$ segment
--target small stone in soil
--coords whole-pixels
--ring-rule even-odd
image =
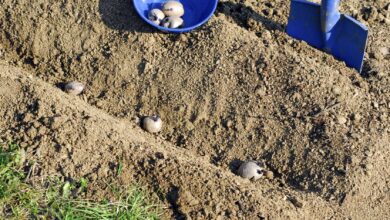
[[[362,118],[360,114],[356,113],[354,115],[353,113],[352,119],[355,121],[359,122],[361,119]]]
[[[348,121],[347,120],[344,116],[339,115],[337,118],[337,122],[340,124],[344,124]]]
[[[389,48],[385,47],[381,47],[380,49],[379,47],[379,50],[382,54],[383,56],[387,56],[390,52]]]
[[[271,171],[265,171],[264,174],[266,178],[271,180],[274,179],[274,173]]]
[[[333,89],[332,87],[332,92],[336,95],[341,95],[341,88],[339,87],[334,87]]]

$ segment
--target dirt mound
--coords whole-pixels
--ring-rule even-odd
[[[67,95],[58,89],[33,78],[19,69],[0,64],[0,77],[3,84],[0,96],[0,102],[3,107],[0,112],[2,116],[1,133],[4,142],[11,139],[20,142],[22,147],[26,148],[29,161],[35,161],[32,177],[39,179],[51,176],[60,176],[68,180],[76,180],[82,177],[87,178],[92,182],[90,196],[100,198],[104,197],[103,180],[114,177],[119,163],[124,162],[124,172],[120,178],[123,183],[135,182],[148,184],[151,190],[163,196],[162,200],[172,207],[171,214],[177,217],[191,216],[197,218],[244,218],[264,217],[271,218],[299,218],[303,213],[320,218],[328,216],[343,216],[343,212],[336,212],[324,201],[311,194],[300,193],[285,187],[279,187],[276,181],[263,180],[256,185],[232,174],[229,170],[219,168],[209,163],[206,157],[195,157],[189,152],[144,132],[135,124],[108,115],[104,112],[94,108],[76,97]],[[366,157],[366,164],[370,164],[369,172],[379,177],[381,171],[384,176],[373,182],[357,171],[352,177],[356,177],[360,180],[354,182],[357,191],[348,196],[346,201],[355,204],[356,195],[372,196],[365,187],[372,185],[383,191],[388,175],[386,160],[381,154],[388,155],[389,152],[384,143],[388,143],[388,139],[382,139],[381,143],[374,145],[386,150]],[[379,195],[371,205],[375,207],[389,203],[387,197],[377,191]],[[301,208],[298,213],[297,208]]]
[[[110,116],[100,110],[93,108],[76,97],[69,96],[48,84],[26,77],[26,73],[14,68],[1,65],[0,77],[3,85],[0,95],[0,103],[7,108],[2,108],[0,113],[3,117],[1,134],[4,142],[11,139],[20,142],[22,147],[26,147],[28,160],[36,162],[32,175],[41,178],[59,175],[68,180],[76,180],[83,176],[93,182],[91,196],[101,197],[104,193],[104,189],[99,189],[99,181],[115,176],[119,161],[124,163],[122,179],[128,183],[134,181],[150,184],[152,189],[167,196],[166,200],[178,211],[200,217],[215,217],[219,214],[231,217],[239,217],[262,216],[266,213],[270,217],[282,218],[290,215],[297,217],[297,213],[289,202],[281,199],[284,194],[280,189],[268,194],[265,190],[272,188],[268,182],[262,190],[258,190],[248,181],[244,181],[230,172],[213,166],[204,158],[194,158],[189,152],[177,148],[166,142],[146,133],[133,124]],[[274,210],[282,209],[281,214]]]
[[[4,59],[29,70],[31,74],[53,85],[66,81],[77,80],[87,83],[87,89],[80,100],[68,97],[57,91],[56,99],[48,96],[47,100],[33,94],[41,88],[33,85],[34,91],[22,90],[19,95],[9,94],[1,111],[10,118],[0,123],[4,131],[15,127],[12,134],[31,150],[43,145],[36,136],[40,134],[48,139],[46,144],[54,147],[43,151],[44,158],[54,158],[61,154],[62,159],[43,163],[42,172],[46,175],[58,173],[66,177],[85,176],[97,181],[113,173],[106,167],[114,167],[120,159],[127,158],[133,166],[127,178],[145,181],[155,190],[160,187],[170,195],[167,201],[181,201],[176,195],[182,187],[196,182],[218,190],[225,185],[230,188],[213,196],[220,200],[226,199],[226,207],[236,207],[236,215],[252,216],[251,209],[234,203],[246,198],[229,191],[236,182],[223,182],[220,177],[204,184],[207,169],[220,172],[229,179],[242,160],[262,160],[276,173],[276,179],[270,183],[260,181],[246,186],[264,189],[263,194],[252,201],[254,210],[276,217],[283,217],[275,212],[281,208],[294,217],[298,216],[285,202],[271,195],[285,192],[303,200],[318,201],[320,207],[331,207],[329,212],[316,213],[315,207],[304,208],[304,213],[315,213],[319,218],[334,214],[356,216],[365,213],[353,208],[360,205],[352,199],[361,198],[368,199],[371,207],[388,203],[389,191],[385,179],[389,177],[389,172],[383,169],[388,162],[390,95],[389,33],[390,5],[383,0],[365,5],[357,1],[342,4],[342,10],[366,23],[370,29],[370,39],[362,76],[330,56],[288,36],[284,33],[289,7],[282,1],[220,1],[215,18],[197,31],[178,36],[156,33],[136,16],[130,1],[59,1],[52,4],[42,1],[30,2],[5,0],[1,12],[0,51]],[[133,131],[126,126],[115,125],[109,130],[106,124],[118,124],[133,121],[150,114],[159,114],[165,123],[161,138],[168,142],[155,143],[153,137]],[[159,169],[159,151],[166,152],[166,144],[175,152],[167,158],[181,158],[162,163],[176,171],[164,178],[167,172]],[[195,185],[188,191],[201,200],[212,201],[206,191],[197,191]],[[148,149],[150,144],[155,147],[130,155],[123,147]],[[210,205],[199,203],[193,207],[209,207],[208,213],[219,213]],[[191,213],[194,218],[198,209],[186,209],[175,213]],[[24,85],[10,80],[8,88],[20,88]],[[186,175],[198,166],[202,166],[197,172],[200,176]],[[57,101],[73,108],[51,107]],[[272,207],[263,205],[269,199],[277,203]],[[18,96],[27,97],[17,103],[13,102]],[[369,218],[374,215],[370,210],[364,214]],[[378,211],[378,218],[389,213]],[[183,171],[178,166],[182,163],[187,164]],[[182,207],[174,203],[173,208]],[[44,111],[39,113],[42,104]]]

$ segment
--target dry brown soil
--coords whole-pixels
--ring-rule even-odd
[[[368,26],[370,33],[363,71],[361,75],[330,56],[286,35],[285,31],[289,10],[289,3],[285,1],[220,0],[215,16],[205,25],[192,33],[174,35],[157,32],[142,22],[137,16],[130,0],[62,0],[54,1],[0,0],[0,142],[12,140],[20,144],[27,152],[26,170],[35,161],[31,178],[32,183],[55,175],[67,180],[76,180],[82,176],[90,181],[88,197],[101,199],[106,197],[105,180],[118,178],[123,185],[136,183],[146,186],[151,194],[157,195],[165,206],[163,218],[194,219],[390,219],[390,4],[386,0],[366,1],[342,1],[341,11],[354,17]],[[246,160],[262,161],[276,174],[273,180],[263,179],[253,182],[234,175],[241,162]],[[153,114],[160,115],[164,122],[163,132],[156,135],[145,133],[139,126],[140,118]],[[61,83],[74,80],[85,83],[86,89],[81,96],[71,96],[61,91]],[[119,163],[124,163],[124,170],[120,177],[115,177]]]

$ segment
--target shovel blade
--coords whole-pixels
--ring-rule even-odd
[[[287,34],[294,38],[305,41],[310,45],[314,47],[322,49],[323,47],[323,34],[321,30],[321,25],[320,12],[321,6],[318,4],[310,2],[303,0],[291,0],[290,14],[287,27]]]
[[[354,68],[360,73],[362,69],[367,40],[368,38],[368,29],[362,24],[357,21],[351,17],[346,15],[342,15],[337,25],[332,32],[331,37],[329,41],[329,53],[339,60],[345,61],[346,65],[352,68]]]
[[[305,41],[310,45],[319,49],[324,50],[334,56],[335,58],[345,62],[347,66],[354,68],[359,72],[361,72],[368,35],[368,30],[365,26],[349,16],[343,14],[330,32],[324,34],[321,27],[321,5],[303,0],[292,0],[289,19],[287,29],[287,33],[294,38]],[[328,34],[327,40],[325,42],[325,34]]]

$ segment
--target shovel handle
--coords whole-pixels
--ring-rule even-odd
[[[321,25],[323,33],[327,33],[327,32],[331,31],[334,26],[340,18],[340,14],[338,9],[340,0],[322,0],[321,5]]]

